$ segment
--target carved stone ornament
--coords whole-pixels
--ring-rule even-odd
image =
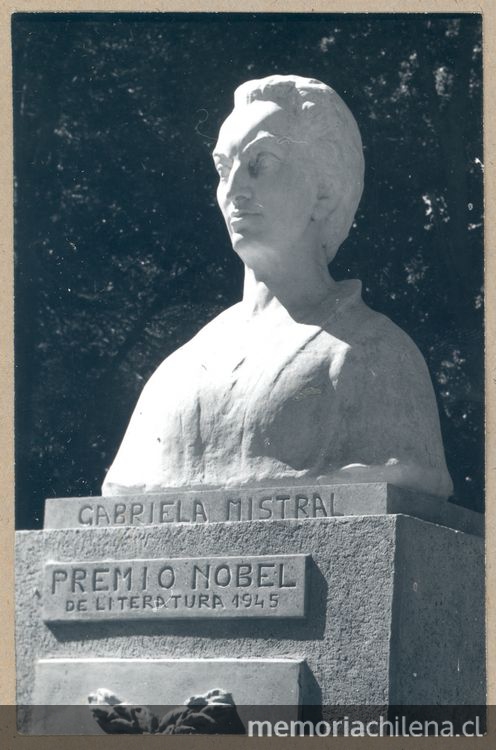
[[[100,688],[88,696],[88,702],[92,707],[92,713],[97,723],[103,731],[109,734],[245,734],[245,728],[239,717],[232,695],[219,688],[212,689],[205,694],[191,697],[186,701],[184,707],[179,707],[170,711],[160,718],[145,706],[135,706],[123,701],[106,688]]]
[[[235,91],[234,109],[222,126],[212,157],[219,175],[217,197],[233,248],[245,265],[244,299],[219,315],[160,365],[144,388],[120,448],[103,486],[102,495],[140,494],[173,488],[262,487],[319,483],[388,482],[446,499],[452,492],[452,483],[446,466],[435,397],[425,361],[413,341],[387,317],[369,308],[362,299],[360,280],[334,281],[327,268],[350,231],[362,193],[364,166],[361,138],[354,116],[335,91],[320,81],[294,76],[275,76],[246,82]]]

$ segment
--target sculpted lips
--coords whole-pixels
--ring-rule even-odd
[[[235,225],[245,220],[248,220],[261,214],[259,212],[246,210],[236,210],[231,211],[229,218],[229,222],[231,226]]]

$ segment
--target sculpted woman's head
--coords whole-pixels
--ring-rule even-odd
[[[235,92],[233,111],[222,125],[214,152],[214,160],[220,175],[218,198],[234,248],[248,266],[255,253],[269,264],[271,252],[279,257],[295,248],[311,245],[320,248],[329,263],[349,232],[363,189],[364,163],[360,133],[353,116],[340,97],[328,86],[318,81],[295,76],[273,76],[244,83]]]

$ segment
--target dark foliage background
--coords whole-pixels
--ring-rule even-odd
[[[291,72],[318,78],[334,86],[353,110],[362,132],[367,166],[365,191],[355,227],[330,270],[338,278],[361,277],[367,303],[389,316],[412,336],[428,362],[437,394],[449,467],[456,485],[455,501],[480,510],[483,503],[483,401],[481,33],[479,15],[396,15],[50,14],[15,14],[13,29],[16,200],[17,520],[19,528],[40,526],[44,497],[97,494],[143,384],[159,362],[216,314],[241,296],[242,266],[231,250],[214,197],[216,178],[209,155],[219,125],[231,109],[233,88],[248,78]]]

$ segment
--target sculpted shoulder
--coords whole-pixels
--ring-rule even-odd
[[[342,475],[350,481],[388,481],[433,495],[448,497],[452,491],[452,483],[445,462],[436,401],[431,379],[426,363],[417,346],[407,334],[387,317],[372,310],[364,304],[353,314],[348,314],[342,325],[341,335],[348,347],[334,384],[339,416],[337,422],[340,433],[347,432],[347,440],[342,443]]]
[[[356,304],[350,305],[343,310],[337,319],[324,328],[328,336],[328,344],[331,348],[336,338],[346,346],[346,359],[351,359],[356,366],[360,360],[363,364],[375,362],[386,367],[397,365],[414,364],[419,367],[428,375],[427,369],[423,356],[411,337],[387,316],[372,309],[361,298]]]
[[[367,323],[363,328],[359,342],[364,357],[370,366],[377,366],[376,372],[382,374],[393,390],[395,385],[399,389],[398,398],[405,400],[415,400],[419,409],[421,403],[430,404],[434,406],[437,421],[437,411],[431,377],[424,356],[412,338],[401,328],[385,315],[370,310]],[[433,424],[432,429],[436,433],[436,428]]]
[[[162,380],[170,370],[176,372],[180,368],[185,368],[193,362],[201,364],[202,353],[208,354],[213,346],[223,340],[229,335],[236,331],[239,312],[241,304],[237,303],[220,313],[204,326],[188,341],[164,359],[154,372],[146,384],[145,388],[153,387],[157,380]]]

